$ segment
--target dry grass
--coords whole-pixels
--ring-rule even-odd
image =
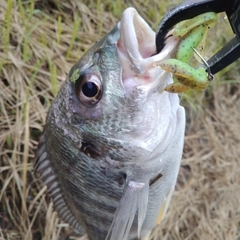
[[[12,240],[23,239],[40,239],[51,240],[73,238],[71,232],[67,225],[60,221],[53,211],[51,202],[45,195],[46,191],[45,187],[41,187],[32,174],[32,167],[34,154],[39,136],[44,124],[46,113],[67,73],[76,60],[98,39],[112,28],[120,17],[122,11],[128,6],[134,6],[149,23],[155,29],[165,9],[177,1],[129,1],[127,5],[121,1],[107,1],[102,2],[73,0],[69,1],[47,0],[42,1],[0,0],[0,144],[0,239]],[[167,216],[159,228],[153,232],[154,239],[170,240],[175,239],[240,239],[240,213],[240,111],[239,67],[235,66],[226,75],[218,76],[218,80],[206,92],[199,95],[192,94],[185,96],[188,101],[183,101],[187,111],[187,129],[185,143],[184,155],[176,189]],[[218,48],[226,41],[224,37],[229,31],[223,36],[223,18],[210,39],[211,45],[209,57],[213,48]],[[155,9],[161,9],[157,13]]]

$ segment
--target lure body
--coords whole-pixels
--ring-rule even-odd
[[[192,19],[186,20],[177,24],[171,32],[173,35],[182,39],[178,47],[175,58],[164,61],[159,64],[165,70],[172,73],[176,81],[165,88],[166,91],[174,93],[180,93],[185,92],[189,90],[204,90],[209,84],[213,79],[213,75],[209,71],[202,67],[195,68],[189,65],[189,63],[195,51],[200,58],[200,52],[203,52],[204,47],[200,44],[203,40],[204,43],[206,39],[206,34],[210,27],[209,25],[214,24],[217,20],[217,14],[213,12],[206,12],[208,13],[201,14]],[[201,59],[201,63],[204,63],[204,59]],[[195,48],[199,48],[198,52]]]

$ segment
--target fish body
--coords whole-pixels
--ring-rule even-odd
[[[92,47],[73,67],[48,112],[45,127],[39,143],[39,147],[36,155],[35,170],[37,174],[47,186],[49,195],[53,200],[54,206],[60,217],[81,234],[87,233],[90,240],[125,240],[146,238],[165,214],[174,189],[179,169],[182,154],[185,123],[185,111],[179,104],[178,95],[162,91],[166,85],[173,82],[172,76],[156,64],[169,58],[174,54],[179,41],[176,37],[170,37],[161,53],[155,55],[155,34],[147,24],[133,8],[127,8],[123,14],[121,21],[101,40]]]

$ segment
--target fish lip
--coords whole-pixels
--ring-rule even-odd
[[[140,85],[146,84],[153,87],[153,83],[156,79],[156,75],[160,76],[162,74],[167,73],[158,66],[160,62],[170,57],[174,54],[180,39],[172,36],[170,36],[167,38],[165,47],[160,53],[156,54],[156,50],[155,39],[156,34],[142,17],[138,13],[134,8],[130,7],[125,10],[122,15],[121,21],[117,25],[120,33],[120,37],[117,43],[117,48],[118,54],[122,68],[122,81],[125,88],[135,88]]]

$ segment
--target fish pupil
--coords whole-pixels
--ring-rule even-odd
[[[85,96],[90,98],[96,96],[98,92],[98,88],[96,84],[93,82],[87,82],[85,83],[84,83],[82,87],[82,91]]]

